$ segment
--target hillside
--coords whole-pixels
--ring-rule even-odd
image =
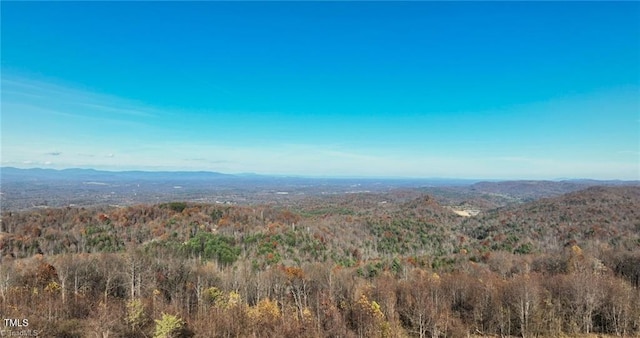
[[[523,180],[519,181],[485,182],[474,183],[470,186],[470,190],[473,191],[497,195],[509,196],[515,198],[525,201],[532,201],[540,198],[557,196],[584,189],[593,186],[623,186],[627,185],[634,186],[640,186],[640,182],[636,181],[607,181],[585,180],[570,180],[554,181],[532,180]]]
[[[159,242],[171,245],[184,242],[200,233],[228,236],[245,249],[246,258],[260,262],[289,264],[321,260],[353,265],[357,259],[375,259],[393,254],[432,254],[431,247],[443,243],[450,248],[451,235],[446,228],[458,222],[460,218],[428,196],[417,197],[400,194],[365,194],[340,195],[305,199],[287,208],[275,205],[232,206],[177,202],[154,205],[139,205],[119,208],[109,207],[46,209],[23,212],[10,212],[3,215],[1,230],[7,232],[1,246],[2,256],[27,257],[36,253],[54,255],[63,253],[117,251],[129,245],[157,246]],[[282,241],[269,250],[275,257],[265,258],[265,249],[256,238],[261,238],[261,242]]]
[[[351,266],[358,261],[403,256],[419,256],[434,267],[466,259],[479,260],[486,252],[499,251],[517,254],[556,252],[575,243],[586,249],[598,250],[616,248],[633,251],[640,247],[640,187],[593,187],[564,195],[486,211],[475,217],[461,217],[439,203],[436,198],[411,191],[379,194],[367,193],[311,197],[290,201],[289,206],[273,205],[253,205],[237,206],[176,202],[153,205],[138,205],[126,207],[101,207],[50,209],[3,213],[0,230],[3,234],[0,257],[28,257],[37,253],[52,255],[66,253],[118,251],[129,245],[141,245],[147,248],[163,245],[170,247],[183,243],[200,234],[226,236],[236,245],[243,248],[243,256],[238,258],[256,261],[262,266],[275,263],[296,264],[319,261]],[[260,243],[277,242],[269,251]],[[459,256],[462,249],[469,257]]]
[[[470,334],[555,337],[565,334],[598,333],[634,335],[640,333],[640,300],[635,288],[640,287],[640,187],[594,187],[563,195],[485,211],[476,217],[460,217],[437,198],[412,189],[378,193],[350,193],[302,197],[281,203],[236,205],[178,202],[112,207],[73,207],[3,212],[0,224],[0,310],[8,316],[25,317],[46,336],[84,337],[104,333],[121,337],[151,336],[156,321],[171,321],[166,314],[179,318],[180,337],[262,336],[267,337],[358,337],[413,336],[458,337]],[[525,317],[521,305],[525,299],[530,304]]]
[[[467,219],[460,226],[460,230],[466,235],[479,241],[481,246],[510,251],[537,252],[558,250],[563,247],[578,243],[589,246],[620,247],[631,250],[636,250],[640,244],[640,187],[592,187],[583,190],[556,197],[542,199],[519,205],[492,210],[478,217]]]

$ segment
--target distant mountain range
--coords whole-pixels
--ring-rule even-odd
[[[19,181],[39,179],[44,180],[59,180],[82,181],[91,180],[108,181],[151,180],[155,181],[172,180],[192,180],[230,178],[237,176],[215,172],[199,171],[182,171],[178,172],[160,171],[156,172],[150,171],[104,171],[92,169],[64,169],[60,170],[39,168],[27,169],[22,169],[10,167],[2,167],[0,170],[0,178],[4,181]]]
[[[506,195],[526,200],[533,200],[544,197],[556,196],[583,189],[593,186],[640,186],[640,181],[604,180],[580,179],[571,179],[569,180],[552,181],[546,180],[525,180],[513,181],[491,182],[479,182],[471,185],[470,190],[486,193]]]
[[[267,175],[251,173],[230,174],[208,171],[110,171],[78,168],[64,169],[33,168],[25,169],[10,167],[0,167],[0,179],[4,182],[18,181],[49,180],[81,181],[96,180],[108,182],[136,180],[153,181],[181,181],[224,179],[311,181],[336,183],[343,182],[364,181],[369,182],[374,181],[395,182],[401,185],[408,182],[431,186],[463,186],[472,185],[474,189],[481,190],[486,192],[507,193],[512,190],[547,190],[552,187],[557,189],[574,191],[573,187],[583,188],[587,186],[602,185],[612,186],[623,185],[640,185],[640,181],[608,180],[577,179],[541,180],[519,180],[442,178],[438,177],[428,178],[403,178],[397,177],[389,178],[347,177],[321,177],[274,175]]]
[[[107,171],[91,169],[81,169],[77,168],[60,170],[39,168],[24,169],[12,167],[0,167],[0,180],[4,183],[14,182],[55,181],[78,182],[95,181],[107,183],[120,182],[178,182],[215,181],[227,184],[256,184],[261,185],[265,184],[304,185],[337,185],[342,186],[355,184],[405,186],[465,186],[479,182],[479,179],[433,178],[380,178],[358,177],[311,177],[301,176],[267,175],[251,173],[228,174],[206,171]]]
[[[90,169],[22,169],[10,167],[0,167],[0,210],[14,210],[38,207],[54,207],[72,205],[95,205],[99,204],[126,205],[176,200],[233,203],[290,203],[290,199],[313,195],[346,194],[417,189],[451,205],[466,205],[473,208],[485,209],[560,195],[594,186],[640,186],[640,181],[608,181],[586,180],[538,181],[529,180],[513,181],[486,181],[470,179],[428,178],[420,179],[398,178],[329,178],[290,176],[273,176],[245,173],[236,175],[204,171],[162,171],[158,172],[144,171],[105,171]]]

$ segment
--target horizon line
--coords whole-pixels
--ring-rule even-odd
[[[225,175],[237,177],[248,176],[257,176],[277,178],[294,178],[317,179],[372,179],[395,180],[436,180],[469,181],[480,182],[487,181],[498,182],[521,181],[549,181],[553,182],[572,181],[599,181],[640,182],[640,179],[602,178],[576,177],[536,178],[526,178],[522,177],[514,178],[498,178],[494,177],[490,178],[456,177],[436,176],[396,176],[352,175],[314,175],[296,174],[241,172],[234,173],[206,170],[190,170],[186,169],[178,170],[168,170],[162,169],[158,170],[148,169],[99,169],[91,167],[70,167],[62,168],[28,167],[0,166],[0,174],[3,169],[32,170],[46,170],[58,172],[69,170],[88,170],[100,172],[117,173],[137,172],[142,173],[203,173]]]

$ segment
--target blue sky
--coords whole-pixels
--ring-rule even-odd
[[[3,2],[1,14],[2,166],[63,168],[76,167],[116,170],[200,170],[317,176],[433,177],[531,179],[572,177],[640,180],[640,2],[446,2],[237,2],[53,2]]]

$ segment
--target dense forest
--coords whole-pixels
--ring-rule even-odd
[[[487,336],[550,337],[590,335],[633,336],[640,335],[640,187],[595,187],[559,196],[482,211],[478,216],[461,217],[430,195],[413,192],[361,193],[317,196],[286,205],[232,205],[180,202],[122,207],[73,207],[3,212],[0,224],[0,313],[3,318],[28,319],[28,328],[43,337],[448,337]]]

